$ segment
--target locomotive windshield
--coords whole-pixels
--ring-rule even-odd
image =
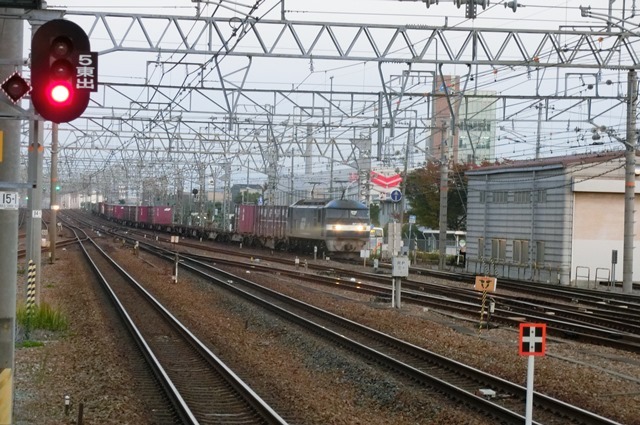
[[[365,209],[326,209],[326,216],[327,220],[338,220],[342,221],[367,222],[369,221],[369,210]]]

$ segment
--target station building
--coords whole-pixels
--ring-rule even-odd
[[[471,272],[557,284],[595,287],[599,282],[610,281],[612,277],[618,282],[622,281],[623,259],[625,183],[625,151],[538,159],[488,166],[468,171],[467,238],[466,242],[467,270]],[[634,248],[633,265],[634,282],[640,278],[640,249]],[[635,211],[639,209],[640,200],[636,186]],[[640,235],[640,226],[636,219],[634,235]],[[617,263],[613,264],[614,251],[617,251]]]

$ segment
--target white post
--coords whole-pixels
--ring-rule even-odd
[[[179,261],[179,257],[178,253],[176,253],[175,260],[175,267],[174,282],[177,283],[178,283],[178,277]]]
[[[534,362],[535,356],[529,354],[528,359],[527,384],[526,403],[526,408],[525,425],[532,425],[533,403],[534,372]]]
[[[397,307],[395,305],[395,293],[396,287],[395,282],[395,278],[392,277],[392,284],[391,303],[391,307],[393,308]]]

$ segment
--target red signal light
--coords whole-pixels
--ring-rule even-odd
[[[64,84],[59,83],[52,86],[49,92],[49,96],[51,101],[61,106],[65,105],[70,103],[71,97],[71,91],[70,87]]]
[[[79,117],[84,112],[88,105],[90,97],[90,91],[96,91],[97,56],[90,51],[89,38],[82,28],[73,22],[60,19],[54,19],[41,25],[34,35],[31,44],[31,98],[34,108],[42,118],[56,123],[69,122]]]

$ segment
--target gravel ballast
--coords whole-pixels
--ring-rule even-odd
[[[440,395],[416,387],[280,320],[272,317],[236,298],[182,273],[178,284],[171,283],[171,265],[142,253],[140,257],[132,256],[130,250],[109,242],[109,250],[138,279],[217,354],[244,378],[264,398],[295,424],[493,424],[492,420],[466,411]],[[74,424],[82,401],[84,424],[151,424],[147,402],[134,384],[136,374],[128,366],[130,354],[123,346],[126,339],[107,303],[107,299],[94,280],[77,248],[60,251],[56,264],[43,266],[41,299],[65,313],[70,322],[70,330],[59,334],[34,334],[31,339],[43,341],[43,347],[16,348],[14,424]],[[271,274],[250,273],[245,275],[269,287],[431,350],[520,384],[526,385],[526,359],[517,355],[517,331],[503,328],[477,332],[477,323],[406,305],[399,311],[376,302],[369,297],[311,285]],[[625,424],[640,424],[640,356],[607,348],[579,344],[574,342],[549,340],[546,357],[536,359],[536,390],[572,403]],[[64,407],[64,395],[71,396],[72,404],[67,416]],[[23,294],[25,277],[19,276],[19,294]]]

